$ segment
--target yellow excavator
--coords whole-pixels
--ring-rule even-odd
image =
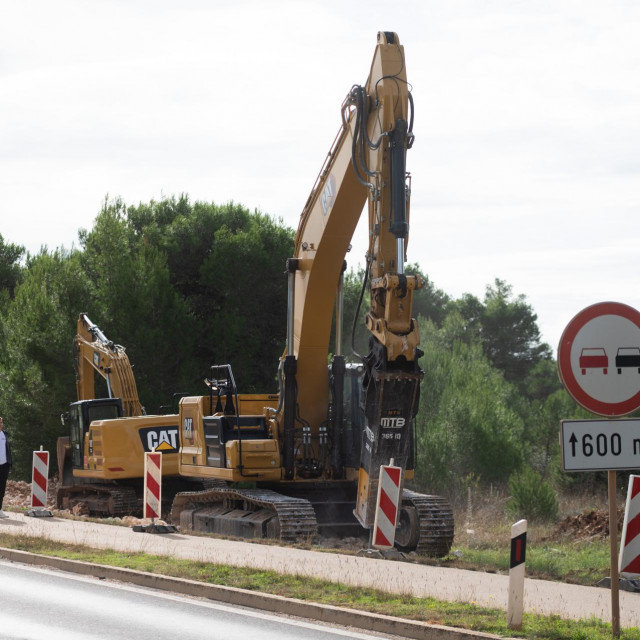
[[[60,484],[57,495],[57,507],[70,509],[82,502],[84,511],[96,515],[121,516],[140,512],[145,452],[154,450],[163,452],[163,474],[167,479],[167,497],[172,488],[168,478],[178,476],[179,423],[177,415],[146,415],[139,399],[132,367],[124,347],[109,340],[85,313],[80,313],[77,323],[77,333],[73,342],[73,354],[76,376],[77,400],[61,418],[70,435],[57,439],[57,453]],[[96,398],[95,383],[96,373],[103,378],[107,391],[107,398]],[[174,492],[186,487],[182,480]]]
[[[352,87],[342,105],[342,124],[301,214],[293,257],[288,260],[288,321],[285,352],[278,367],[279,395],[249,395],[238,393],[231,365],[212,366],[208,395],[181,398],[179,410],[180,428],[179,470],[181,475],[227,481],[228,485],[206,491],[177,494],[172,507],[172,522],[182,528],[247,537],[271,537],[293,542],[314,538],[318,532],[332,534],[373,527],[380,466],[392,461],[403,469],[403,481],[412,478],[416,455],[414,427],[421,379],[418,326],[412,316],[412,293],[424,285],[421,278],[404,273],[409,229],[410,176],[406,171],[406,156],[413,143],[413,104],[407,80],[404,50],[395,32],[380,32],[367,83]],[[346,254],[366,201],[368,205],[369,239],[363,294],[369,284],[370,303],[365,323],[370,333],[368,353],[347,364],[342,348],[343,276]],[[448,554],[453,538],[453,518],[450,506],[443,497],[420,494],[404,489],[396,534],[396,547],[441,556]],[[334,306],[336,310],[335,346],[328,366]]]

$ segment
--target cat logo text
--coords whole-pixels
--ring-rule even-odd
[[[164,453],[177,453],[179,448],[179,439],[178,426],[170,426],[166,427],[151,427],[139,429],[139,432],[143,447],[145,452],[157,451]]]

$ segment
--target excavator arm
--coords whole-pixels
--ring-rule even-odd
[[[418,391],[422,373],[418,365],[419,337],[416,321],[411,317],[413,291],[423,285],[421,279],[405,274],[404,267],[409,228],[409,187],[405,156],[412,143],[412,102],[406,77],[404,50],[395,33],[381,31],[366,86],[353,86],[342,106],[342,125],[302,213],[296,237],[294,257],[288,261],[290,287],[287,350],[284,360],[284,396],[279,421],[283,426],[285,478],[293,479],[301,465],[297,459],[296,433],[307,424],[313,436],[329,422],[333,478],[344,476],[345,452],[340,452],[342,417],[334,399],[332,415],[327,416],[327,407],[331,405],[327,363],[334,304],[345,256],[366,202],[368,206],[369,238],[367,265],[371,304],[365,320],[371,334],[369,354],[364,359],[363,395],[366,420],[359,473],[359,498],[356,513],[363,525],[371,526],[378,468],[392,459],[405,468],[410,456],[411,424],[417,410]],[[344,375],[344,359],[338,339],[332,366],[339,388]]]
[[[124,416],[142,416],[144,412],[139,400],[133,371],[124,347],[114,343],[107,338],[97,325],[91,322],[86,313],[80,313],[77,323],[77,334],[74,339],[73,347],[78,401],[95,399],[95,385],[94,372],[98,373],[105,379],[109,398],[118,397],[122,400]]]

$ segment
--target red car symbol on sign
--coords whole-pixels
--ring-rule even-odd
[[[605,375],[607,374],[608,368],[608,357],[604,349],[605,348],[582,348],[579,360],[579,365],[582,375],[586,375],[586,369],[591,368],[602,368]]]

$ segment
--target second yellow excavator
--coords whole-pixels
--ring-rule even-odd
[[[188,486],[183,479],[178,479],[178,458],[179,440],[178,415],[146,415],[139,400],[133,370],[124,347],[109,340],[85,313],[80,313],[77,323],[77,333],[73,342],[73,354],[76,376],[77,400],[63,416],[63,425],[69,429],[69,436],[58,438],[57,451],[60,484],[57,496],[58,507],[71,509],[80,503],[85,513],[114,516],[134,515],[140,511],[145,452],[154,450],[163,452],[163,474],[166,478],[165,498],[170,499],[175,492]],[[96,398],[95,383],[96,374],[103,378],[107,388],[107,398]]]

